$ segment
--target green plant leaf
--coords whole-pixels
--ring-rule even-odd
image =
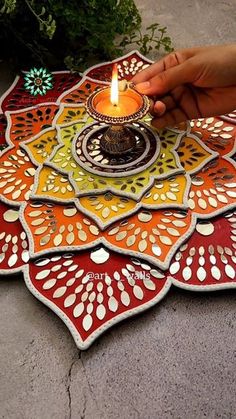
[[[138,47],[145,55],[153,49],[169,52],[172,48],[171,40],[167,33],[166,27],[155,21],[142,32],[141,27],[142,20],[134,0],[46,0],[5,0],[0,11],[0,20],[2,28],[0,39],[2,47],[1,54],[4,58],[12,62],[19,68],[41,65],[51,68],[60,68],[64,65],[75,71],[79,71],[88,64],[117,57],[126,52],[126,48],[130,46]]]

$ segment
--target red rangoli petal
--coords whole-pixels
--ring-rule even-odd
[[[224,211],[236,204],[236,168],[231,159],[231,162],[223,158],[219,158],[209,163],[206,167],[191,178],[191,186],[189,194],[189,207],[195,212],[205,218],[209,215],[210,216],[217,215],[220,211]]]
[[[65,254],[46,256],[29,263],[29,274],[26,281],[29,288],[35,296],[47,305],[60,316],[69,328],[78,346],[82,349],[87,348],[98,335],[119,321],[146,309],[153,305],[167,293],[170,285],[165,276],[150,265],[144,264],[140,261],[126,256],[122,256],[103,248],[94,249],[91,253]]]
[[[0,274],[7,273],[11,274],[18,270],[24,265],[28,262],[29,258],[28,245],[28,241],[25,233],[19,220],[19,212],[17,208],[10,206],[1,203],[0,208]]]
[[[205,143],[209,148],[217,152],[223,156],[230,153],[234,149],[235,145],[236,135],[236,126],[232,125],[232,120],[224,121],[217,117],[210,117],[191,121],[191,129],[192,133],[197,134]]]
[[[189,240],[185,245],[181,246],[179,252],[177,252],[170,265],[169,274],[174,279],[174,283],[178,286],[193,289],[210,289],[231,288],[236,287],[236,212],[233,212],[223,217],[218,217],[210,221],[198,221],[196,230]]]
[[[2,102],[2,111],[10,111],[22,109],[41,103],[55,102],[62,93],[69,89],[76,84],[81,80],[81,76],[67,72],[61,72],[57,73],[53,73],[53,88],[46,93],[46,94],[42,96],[40,95],[34,96],[25,90],[24,85],[25,81],[22,75],[17,81],[13,83],[13,87],[10,87],[8,94],[5,97]]]
[[[132,52],[126,56],[119,59],[114,60],[113,62],[107,63],[100,65],[95,66],[86,73],[86,76],[90,77],[96,80],[111,82],[112,70],[114,62],[118,64],[118,75],[119,79],[123,79],[130,80],[133,78],[136,73],[144,69],[150,65],[151,61],[136,52]]]

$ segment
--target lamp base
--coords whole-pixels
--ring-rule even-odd
[[[102,137],[100,141],[100,145],[102,150],[107,153],[114,155],[121,155],[130,151],[136,146],[136,141],[135,134],[128,128],[122,125],[117,125],[113,126],[110,126],[106,131]]]

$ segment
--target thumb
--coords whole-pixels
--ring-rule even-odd
[[[167,93],[174,88],[186,83],[190,83],[194,81],[194,69],[192,65],[191,59],[190,59],[174,67],[172,67],[162,72],[151,78],[147,81],[138,84],[134,87],[141,93],[148,95],[162,95]]]

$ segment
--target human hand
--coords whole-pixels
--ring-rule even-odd
[[[152,123],[157,128],[162,128],[166,126],[173,126],[186,120],[229,113],[236,108],[236,44],[234,45],[199,47],[185,49],[171,53],[162,59],[136,75],[133,79],[136,88],[139,92],[150,96],[154,96],[154,104],[152,108],[152,113],[154,117]]]

